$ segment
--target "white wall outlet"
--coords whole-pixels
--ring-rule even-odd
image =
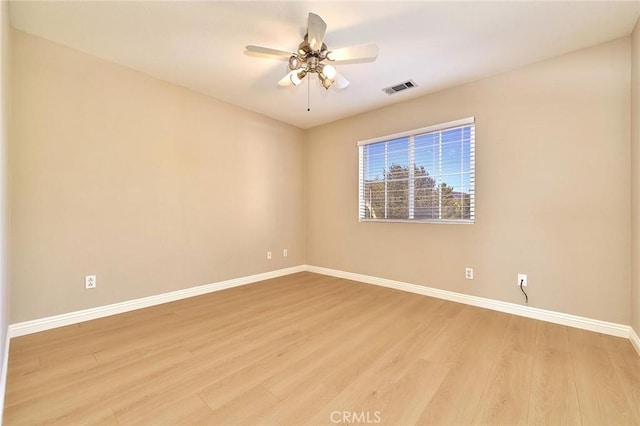
[[[96,280],[96,276],[94,275],[88,275],[90,276],[85,276],[85,289],[91,289],[96,288],[97,283]]]
[[[473,268],[465,268],[465,278],[470,280],[473,279]]]
[[[283,257],[287,257],[288,255],[288,251],[287,249],[283,249]]]
[[[518,277],[517,285],[519,286],[522,284],[523,288],[527,286],[527,275],[525,274],[520,274],[519,272]]]
[[[267,253],[267,260],[271,260],[272,258],[272,253],[273,252],[269,251]]]

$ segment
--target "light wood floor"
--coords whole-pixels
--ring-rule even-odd
[[[28,424],[181,424],[222,425],[245,424],[334,424],[342,420],[373,424],[486,425],[613,425],[640,424],[640,358],[627,340],[388,289],[309,273],[302,273],[14,339],[11,343],[4,419],[5,425]]]

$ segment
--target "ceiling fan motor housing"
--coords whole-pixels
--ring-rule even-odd
[[[304,39],[299,45],[296,55],[292,55],[289,61],[289,68],[292,70],[299,69],[303,63],[307,63],[309,72],[316,72],[319,63],[327,58],[328,49],[325,43],[323,43],[319,51],[314,51],[311,47],[307,39],[307,34]]]

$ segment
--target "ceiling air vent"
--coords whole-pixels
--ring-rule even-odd
[[[386,94],[391,95],[404,90],[412,88],[417,86],[417,84],[412,80],[408,80],[408,81],[401,83],[388,87],[382,89]]]

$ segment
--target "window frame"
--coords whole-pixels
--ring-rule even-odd
[[[442,123],[365,140],[357,141],[359,162],[358,167],[358,218],[359,222],[378,222],[387,223],[391,222],[410,223],[464,224],[475,224],[475,177],[476,173],[475,166],[475,117],[465,118]],[[364,196],[364,157],[363,152],[366,145],[392,141],[398,139],[405,138],[409,138],[409,145],[408,149],[409,163],[413,164],[414,151],[412,147],[413,137],[465,126],[473,126],[473,130],[471,133],[469,146],[470,154],[470,180],[469,184],[470,206],[470,219],[401,219],[393,218],[389,219],[367,218],[361,216],[362,201]],[[409,209],[412,210],[411,203],[413,196],[410,184],[409,189]],[[415,179],[413,176],[414,172],[413,167],[409,167],[409,179]]]

